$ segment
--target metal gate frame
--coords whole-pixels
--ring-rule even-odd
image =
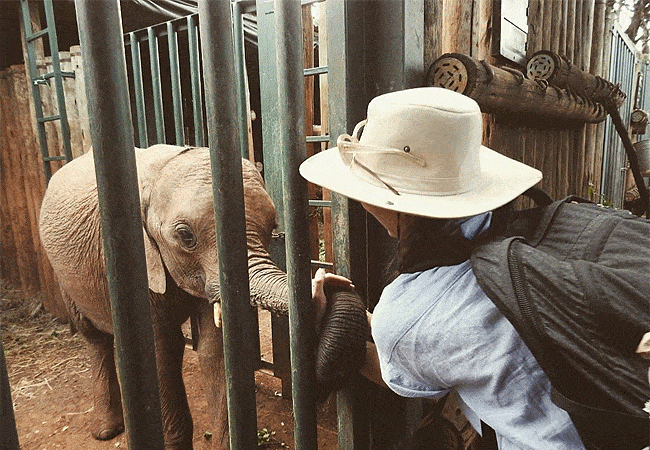
[[[607,79],[620,85],[621,90],[627,95],[627,101],[620,107],[620,116],[625,119],[628,126],[637,81],[636,72],[638,61],[638,51],[619,25],[615,24],[611,29],[611,50],[609,64],[609,73]],[[623,208],[623,202],[627,169],[626,164],[627,159],[623,144],[617,133],[610,115],[606,120],[605,132],[603,144],[603,156],[601,182],[601,192],[602,200],[606,201],[616,208]]]

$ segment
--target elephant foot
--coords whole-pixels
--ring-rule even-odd
[[[98,420],[91,431],[94,438],[98,440],[104,441],[112,439],[120,434],[125,431],[123,419],[121,417],[118,419],[110,419]]]

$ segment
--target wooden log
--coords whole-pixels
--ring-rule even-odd
[[[542,0],[529,0],[529,16],[528,21],[529,31],[528,35],[527,56],[528,58],[536,51],[542,48],[542,28],[543,8],[543,4]]]
[[[443,5],[442,52],[458,52],[468,54],[471,52],[471,44],[472,6],[472,2],[464,0],[444,0]]]
[[[0,247],[2,251],[2,256],[0,259],[0,279],[14,287],[20,287],[20,275],[17,262],[18,259],[17,250],[13,229],[11,225],[11,213],[10,202],[13,200],[9,192],[9,185],[8,180],[11,176],[8,170],[7,162],[3,157],[0,161],[0,191]],[[0,134],[3,143],[2,147],[7,146],[10,139],[8,125],[12,119],[9,117],[11,109],[9,93],[9,85],[11,81],[10,74],[11,68],[0,72]]]
[[[564,56],[570,61],[574,59],[575,53],[575,36],[576,30],[575,26],[576,22],[576,0],[569,0],[568,3],[567,13],[566,28],[567,32],[566,41],[566,52]]]
[[[26,76],[21,66],[21,73],[15,84],[15,96],[22,100],[18,103],[16,114],[21,124],[20,128],[22,132],[20,139],[21,151],[21,164],[23,169],[33,246],[32,252],[35,258],[35,267],[39,274],[40,291],[43,295],[43,306],[62,321],[67,321],[67,310],[63,304],[58,283],[41,243],[38,227],[40,208],[45,191],[45,175],[43,171],[39,145],[35,133],[35,125],[30,114],[30,105],[28,99],[31,94]]]
[[[618,108],[622,105],[626,97],[619,87],[601,77],[593,75],[580,69],[565,58],[551,51],[541,50],[532,55],[527,65],[527,74],[529,79],[546,81],[551,85],[564,89],[568,89],[595,102],[601,102],[613,100]]]
[[[567,24],[568,6],[568,2],[574,0],[561,0],[561,19],[559,23],[558,22],[559,34],[558,32],[559,39],[557,51],[559,54],[566,55],[566,50],[567,46],[566,42],[567,38]]]
[[[600,130],[604,128],[604,124],[587,125],[585,138],[586,154],[586,163],[585,189],[588,191],[583,194],[586,196],[596,183],[596,178],[600,179],[601,168],[596,166],[597,154],[602,154],[603,148],[602,142],[604,133]],[[593,37],[591,51],[589,72],[594,75],[602,76],[603,58],[605,35],[605,22],[606,0],[596,0],[594,7]],[[595,147],[599,145],[598,151]]]
[[[81,154],[86,153],[92,146],[86,93],[85,88],[85,81],[82,63],[82,56],[80,46],[73,46],[70,50],[73,69],[75,76],[75,96],[77,107],[80,128],[81,130],[82,149]]]
[[[559,0],[552,1],[551,10],[551,21],[548,27],[553,30],[551,35],[551,39],[549,48],[555,52],[559,52],[560,44],[560,39],[562,34],[563,8],[563,2]]]
[[[472,56],[478,59],[486,59],[491,58],[491,53],[492,37],[494,30],[494,24],[492,19],[493,15],[493,2],[490,0],[480,0],[475,2],[474,14],[475,18],[472,31],[473,35],[473,52]]]
[[[427,85],[442,87],[457,91],[472,98],[478,102],[483,112],[496,113],[520,116],[525,115],[543,125],[544,121],[551,120],[597,123],[605,119],[606,113],[603,106],[562,89],[554,87],[546,89],[539,83],[525,78],[521,73],[495,67],[485,62],[481,62],[462,54],[451,53],[443,55],[430,67],[427,76]]]
[[[555,29],[552,23],[552,9],[554,0],[542,0],[543,4],[542,23],[543,23],[542,30],[542,47],[547,49],[551,47],[552,43],[552,39],[553,33]]]
[[[77,99],[76,84],[75,78],[68,77],[64,77],[63,82],[66,110],[68,120],[68,124],[70,132],[70,145],[73,159],[83,154],[83,145],[81,125],[79,115]],[[74,73],[72,57],[72,52],[59,52],[60,57],[61,71]]]
[[[594,24],[595,4],[595,0],[583,0],[583,33],[581,47],[582,45],[582,69],[587,72],[589,72],[592,49],[592,45],[594,37]]]
[[[17,253],[16,261],[20,278],[20,289],[27,293],[37,293],[40,287],[36,261],[34,257],[34,244],[29,221],[29,211],[21,161],[21,153],[24,148],[21,139],[20,121],[10,120],[7,125],[8,137],[7,142],[2,144],[2,163],[5,167],[5,177],[3,181],[7,188],[7,197],[11,199],[10,206],[11,227],[14,233]],[[17,98],[14,91],[15,78],[13,72],[7,96],[10,102],[7,106],[9,111],[15,111],[17,107],[16,102]]]

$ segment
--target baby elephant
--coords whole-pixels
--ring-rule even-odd
[[[207,148],[187,148],[165,145],[157,145],[147,149],[136,149],[136,155],[143,231],[145,247],[166,449],[192,449],[192,423],[181,372],[184,344],[181,326],[191,314],[198,316],[198,352],[209,404],[213,408],[215,445],[228,446],[224,372],[221,332],[215,326],[210,301],[219,299],[219,280],[209,152]],[[93,435],[99,440],[109,440],[124,430],[121,401],[113,353],[113,328],[104,260],[93,156],[86,154],[65,165],[52,177],[42,204],[40,216],[40,234],[43,245],[57,276],[73,327],[83,335],[89,346],[93,378],[94,414]],[[280,314],[287,314],[287,276],[275,266],[266,250],[275,224],[275,209],[259,173],[251,162],[242,159],[251,299],[253,303]]]

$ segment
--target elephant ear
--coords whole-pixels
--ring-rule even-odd
[[[165,272],[161,256],[155,243],[143,227],[144,241],[148,278],[149,289],[154,292],[160,294],[164,294],[166,289],[166,281]]]

